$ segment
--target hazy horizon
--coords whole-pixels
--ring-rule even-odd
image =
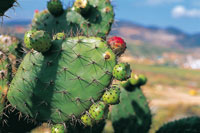
[[[179,29],[187,33],[199,33],[200,31],[200,1],[196,0],[189,0],[191,1],[185,0],[112,0],[112,4],[113,4],[115,8],[116,20],[124,20],[136,23],[147,26],[154,26],[164,28],[170,27],[174,27]],[[10,10],[9,11],[6,15],[10,16],[11,20],[5,17],[4,19],[5,21],[12,20],[21,19],[28,20],[32,19],[33,15],[35,9],[41,10],[46,9],[46,2],[49,0],[18,0],[18,3],[20,3],[20,7],[16,7],[15,10],[16,11]],[[65,6],[73,4],[73,0],[62,0]]]

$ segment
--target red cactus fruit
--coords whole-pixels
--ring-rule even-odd
[[[126,49],[126,42],[120,37],[115,36],[110,38],[109,38],[107,42],[107,44],[113,51],[116,55],[121,55],[123,52],[124,54],[124,52]]]
[[[37,14],[38,12],[39,14],[39,10],[37,8],[34,12]]]

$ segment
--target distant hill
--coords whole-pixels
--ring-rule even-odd
[[[111,31],[111,35],[116,35],[121,36],[125,38],[130,42],[132,42],[136,44],[150,44],[167,47],[174,48],[172,47],[181,48],[189,48],[200,47],[200,33],[191,35],[192,34],[188,34],[176,28],[172,27],[167,28],[165,29],[154,26],[145,26],[130,22],[123,21],[119,21],[113,25],[113,30]]]
[[[172,47],[179,48],[191,48],[200,47],[200,33],[191,35],[184,32],[178,29],[173,27],[169,27],[165,29],[154,26],[145,26],[131,22],[123,21],[119,21],[114,24],[111,33],[111,35],[115,35],[124,37],[129,42],[137,44],[149,44],[156,45],[169,48],[174,48]],[[4,25],[5,27],[10,26],[8,27],[17,26],[26,26],[30,24],[32,20],[10,20],[12,21],[5,22]]]
[[[26,26],[30,24],[31,24],[31,20],[12,20],[4,22],[4,25],[2,26]]]

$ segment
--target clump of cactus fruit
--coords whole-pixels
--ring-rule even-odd
[[[66,132],[75,133],[79,132],[84,133],[92,132],[97,133],[101,133],[105,125],[105,119],[110,119],[116,133],[129,133],[133,132],[140,133],[147,133],[150,128],[151,122],[151,113],[146,99],[140,87],[146,84],[147,78],[143,75],[137,75],[133,73],[128,63],[119,63],[118,58],[126,51],[126,42],[120,37],[112,37],[106,40],[111,28],[114,18],[113,8],[109,0],[75,0],[73,6],[64,10],[61,0],[50,0],[47,4],[48,9],[41,12],[36,10],[32,23],[32,29],[24,34],[24,41],[26,48],[21,45],[16,45],[12,44],[4,38],[2,43],[0,38],[0,106],[0,121],[5,123],[9,126],[0,126],[1,132],[27,132],[34,127],[43,123],[48,123],[51,127],[51,133],[62,133]],[[1,16],[6,11],[0,10]],[[20,65],[15,65],[16,59]],[[26,53],[19,53],[24,50]]]

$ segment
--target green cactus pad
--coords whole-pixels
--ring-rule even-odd
[[[53,16],[46,10],[39,13],[36,13],[32,22],[32,28],[35,29],[40,30],[44,30],[48,32],[52,35],[63,31],[68,34],[70,35],[68,36],[80,34],[93,36],[104,37],[109,34],[112,24],[114,20],[114,15],[113,8],[109,0],[88,0],[90,8],[88,12],[84,15],[82,15],[71,8],[65,10],[63,14],[56,18]]]
[[[131,76],[131,72],[130,65],[126,63],[121,63],[119,64],[118,64],[114,67],[113,72],[114,79],[115,78],[118,80],[122,81],[127,79]]]
[[[147,133],[150,128],[151,122],[151,115],[149,107],[145,97],[144,96],[140,88],[136,88],[135,90],[131,92],[127,92],[126,90],[122,89],[121,88],[120,103],[117,105],[112,106],[111,117],[112,122],[115,132],[116,133]]]
[[[120,93],[120,88],[119,88],[116,86],[112,86],[110,89],[105,92],[102,98],[105,103],[108,104],[113,104],[111,105],[118,104],[119,103]]]
[[[200,129],[200,117],[194,116],[192,117],[185,118],[171,122],[168,123],[162,126],[156,133],[199,133]]]
[[[104,91],[110,84],[112,80],[112,70],[116,63],[116,58],[114,52],[106,46],[106,42],[99,38],[92,37],[88,38],[79,36],[74,38],[68,38],[64,40],[56,40],[52,42],[52,46],[50,50],[43,54],[35,51],[31,51],[26,55],[19,68],[10,86],[8,93],[8,99],[12,105],[25,114],[37,119],[41,121],[46,121],[50,120],[56,123],[61,123],[66,121],[73,120],[79,118],[85,111],[89,109],[92,104],[92,101],[98,101],[102,96]],[[105,60],[103,55],[108,50],[111,54],[111,60]]]
[[[51,131],[51,133],[65,133],[65,129],[64,125],[60,124],[55,124],[57,125],[52,126]]]
[[[17,1],[15,0],[1,0],[0,3],[0,16],[4,16],[5,13],[8,9],[13,7],[15,2]]]
[[[60,0],[50,0],[49,2],[48,0],[47,7],[48,9],[51,14],[56,17],[60,16],[64,11],[62,3]]]

